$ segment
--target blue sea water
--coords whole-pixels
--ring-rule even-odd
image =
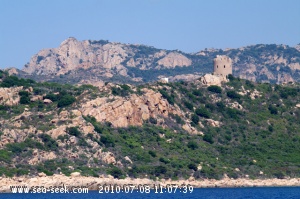
[[[0,194],[0,198],[17,199],[62,199],[66,198],[79,199],[94,199],[98,198],[109,199],[132,199],[136,198],[149,199],[159,198],[170,199],[222,199],[300,199],[300,187],[274,187],[262,188],[259,187],[255,188],[198,188],[194,189],[192,193],[156,193],[153,191],[147,194],[145,193],[121,193],[99,194],[98,191],[89,191],[89,193],[79,194],[53,194],[49,193],[31,194],[22,194],[4,193]]]

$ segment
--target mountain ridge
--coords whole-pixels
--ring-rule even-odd
[[[185,79],[182,75],[191,76],[195,75],[197,76],[212,72],[212,60],[217,55],[226,55],[232,58],[233,62],[233,74],[241,78],[253,81],[271,82],[272,83],[295,82],[300,81],[300,45],[293,47],[287,45],[265,44],[259,44],[233,49],[205,49],[195,53],[187,53],[177,50],[167,50],[139,44],[127,44],[116,42],[110,42],[106,40],[88,40],[78,41],[75,37],[70,37],[61,43],[58,48],[43,49],[33,56],[23,69],[24,75],[21,71],[21,77],[27,77],[39,80],[39,76],[44,80],[59,81],[60,83],[64,79],[70,83],[77,83],[83,80],[97,81],[98,80],[128,83],[133,82],[144,82],[155,81],[162,77],[168,77],[172,80],[179,79]]]

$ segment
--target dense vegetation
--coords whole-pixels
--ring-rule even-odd
[[[85,121],[93,125],[99,137],[90,134],[86,135],[76,127],[66,129],[67,135],[61,136],[56,140],[47,134],[29,135],[23,142],[7,144],[0,151],[0,173],[9,176],[40,172],[50,175],[54,173],[62,172],[68,175],[74,171],[80,171],[82,175],[97,176],[101,174],[110,174],[117,178],[131,177],[170,178],[175,179],[193,177],[198,178],[209,178],[220,179],[225,174],[233,178],[244,177],[248,175],[252,178],[269,178],[300,177],[300,109],[294,106],[300,101],[300,85],[275,85],[264,83],[255,83],[230,76],[231,81],[219,87],[215,86],[205,87],[193,82],[160,83],[144,85],[139,87],[148,87],[158,91],[171,104],[180,107],[185,114],[184,118],[171,114],[165,123],[166,129],[159,126],[156,118],[151,118],[140,127],[132,126],[125,128],[113,128],[110,123],[98,123],[94,117],[84,117]],[[89,96],[96,96],[95,87],[85,85],[80,87],[50,83],[38,83],[33,81],[9,76],[1,71],[0,75],[2,80],[1,87],[17,86],[21,85],[27,88],[32,87],[35,94],[43,94],[44,98],[52,100],[54,104],[48,105],[28,100],[30,93],[24,90],[19,92],[20,97],[24,99],[20,105],[11,107],[0,105],[1,119],[8,119],[13,116],[22,113],[25,106],[30,107],[32,111],[46,112],[53,109],[59,113],[63,107],[68,110],[77,103],[76,97],[87,90]],[[77,146],[68,146],[71,151],[78,152],[78,147],[86,153],[95,153],[86,139],[94,140],[105,151],[114,152],[117,160],[121,160],[123,166],[113,165],[108,165],[95,158],[90,158],[83,154],[75,160],[60,156],[62,150],[57,143],[69,138],[74,135],[78,141]],[[58,157],[53,160],[48,160],[33,166],[24,163],[23,159],[30,158],[34,149],[46,151],[53,151]],[[46,121],[50,120],[51,116],[37,116],[28,121],[44,132],[54,127],[41,125]],[[130,86],[120,85],[112,88],[112,94],[126,97],[133,92]],[[191,135],[181,128],[183,124],[189,124],[205,135]],[[219,121],[221,126],[211,126],[209,120]],[[242,87],[250,93],[241,95]],[[133,163],[124,160],[125,155],[129,157]],[[257,95],[251,98],[251,92],[258,91]],[[60,100],[65,102],[59,105]],[[237,104],[236,108],[231,104]]]

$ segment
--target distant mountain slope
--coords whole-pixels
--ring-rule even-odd
[[[62,44],[58,48],[48,49],[43,49],[31,58],[30,62],[26,64],[23,70],[30,77],[39,80],[66,81],[64,82],[75,83],[84,80],[109,80],[119,82],[126,82],[135,81],[146,82],[156,80],[160,76],[166,76],[175,79],[193,78],[205,73],[212,73],[212,60],[217,55],[227,55],[233,59],[234,75],[254,81],[264,81],[274,83],[279,83],[300,80],[300,46],[290,47],[286,45],[267,45],[261,44],[234,49],[208,49],[192,54],[186,53],[176,50],[174,51],[158,49],[153,47],[142,45],[125,44],[105,41],[106,40],[95,41],[87,40],[79,41],[72,37],[60,43]]]

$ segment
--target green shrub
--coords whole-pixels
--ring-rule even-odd
[[[114,95],[118,95],[123,97],[127,96],[131,93],[133,92],[129,86],[125,84],[121,84],[121,85],[118,86],[120,87],[112,87],[112,94]]]
[[[44,149],[44,145],[41,143],[37,141],[30,138],[26,138],[24,142],[25,143],[27,147],[31,148],[35,148],[43,150]]]
[[[9,106],[3,105],[0,104],[0,110],[6,110],[4,111],[9,110]]]
[[[202,94],[200,90],[193,90],[192,93],[193,95],[198,96],[202,96]]]
[[[238,119],[238,114],[239,114],[241,113],[237,110],[233,108],[226,108],[226,112],[230,118],[237,119]]]
[[[114,167],[108,170],[109,171],[107,172],[115,178],[119,178],[117,179],[122,178],[124,177],[124,174],[122,170],[117,167],[114,166]]]
[[[0,163],[1,161],[5,162],[9,162],[11,158],[11,154],[12,156],[11,152],[10,152],[6,150],[0,149]]]
[[[199,121],[199,117],[195,114],[193,114],[191,118],[192,122],[197,125]]]
[[[216,93],[221,93],[222,92],[222,88],[218,86],[214,85],[212,85],[207,88],[208,90],[208,91]]]
[[[106,147],[110,147],[108,146],[114,147],[115,143],[114,145],[114,140],[112,136],[108,135],[102,135],[100,139],[100,140]]]
[[[198,116],[206,118],[210,118],[210,114],[207,110],[206,108],[202,107],[198,108],[195,110],[195,112]]]
[[[187,146],[189,147],[187,148],[192,148],[190,149],[194,150],[198,148],[198,145],[196,141],[189,141]]]
[[[38,109],[41,110],[46,106],[44,104],[43,101],[39,100],[38,103]]]
[[[214,111],[215,110],[215,106],[213,104],[207,103],[206,105],[205,103],[205,108],[207,108],[211,110],[209,111]]]
[[[18,77],[14,76],[6,76],[8,77],[4,78],[1,84],[1,87],[7,87],[20,86],[20,83]]]
[[[46,134],[40,134],[39,136],[42,140],[44,142],[44,146],[49,150],[57,150],[58,147],[58,143],[53,139],[52,139],[50,135]]]
[[[284,87],[286,88],[282,88],[280,91],[280,96],[285,99],[289,98],[288,97],[288,96],[292,96],[293,97],[297,96],[297,95],[299,91],[296,90],[298,89],[292,88]]]
[[[97,133],[102,134],[103,130],[100,126],[95,124],[94,127],[94,129]]]
[[[225,108],[226,106],[223,102],[219,101],[221,102],[217,102],[216,104],[219,110],[223,111]]]
[[[31,86],[36,83],[34,80],[28,79],[22,79],[24,78],[19,79],[18,77],[14,76],[6,76],[1,83],[1,87],[7,87],[20,86],[27,87]]]
[[[242,96],[234,91],[227,91],[227,95],[229,98],[236,99],[240,99],[241,97]]]
[[[207,133],[203,136],[203,140],[211,144],[213,144],[214,143],[212,135],[213,134]]]
[[[165,166],[159,165],[161,166],[157,166],[154,168],[154,172],[155,176],[160,176],[161,174],[165,174],[167,171],[167,167]]]
[[[197,165],[194,163],[190,163],[188,166],[188,168],[193,170],[196,171],[198,170]]]
[[[27,96],[21,96],[20,99],[20,104],[30,104],[30,98]]]
[[[274,176],[279,179],[284,179],[285,177],[284,173],[281,171],[275,171]]]
[[[184,101],[184,105],[190,110],[193,110],[193,106],[190,102],[186,101]]]
[[[21,90],[21,91],[18,92],[19,96],[22,97],[22,96],[29,97],[29,92]]]
[[[232,74],[228,74],[227,79],[228,77],[229,81],[234,81],[235,79],[233,75]]]
[[[149,150],[148,152],[152,157],[156,157],[157,156],[155,151]]]
[[[153,124],[157,124],[157,119],[152,117],[150,117],[149,120],[149,122]]]
[[[246,88],[250,88],[251,89],[255,87],[253,83],[251,81],[247,80],[245,82]]]
[[[82,134],[81,133],[78,128],[79,127],[70,127],[66,129],[67,133],[70,135],[78,137]]]
[[[170,160],[166,158],[162,157],[161,158],[160,156],[159,161],[165,163],[166,164],[170,163]]]
[[[182,119],[179,115],[170,113],[170,116],[175,119],[176,123],[180,124],[184,124],[184,120],[182,120]]]
[[[22,151],[26,148],[26,144],[23,142],[19,143],[10,143],[6,145],[7,150],[13,152],[14,154],[18,154],[22,152],[24,152]]]
[[[56,95],[52,93],[49,93],[42,98],[47,99],[49,99],[53,102],[57,101],[59,97]]]
[[[268,110],[269,108],[270,113],[276,115],[278,114],[278,111],[276,107],[272,105],[269,105]]]
[[[70,95],[64,95],[58,102],[57,107],[62,108],[60,107],[64,107],[72,104],[76,101],[76,98]]]
[[[168,102],[172,105],[174,105],[175,101],[174,97],[169,95],[165,90],[161,89],[159,89],[159,91],[162,95],[163,98],[167,99]]]

